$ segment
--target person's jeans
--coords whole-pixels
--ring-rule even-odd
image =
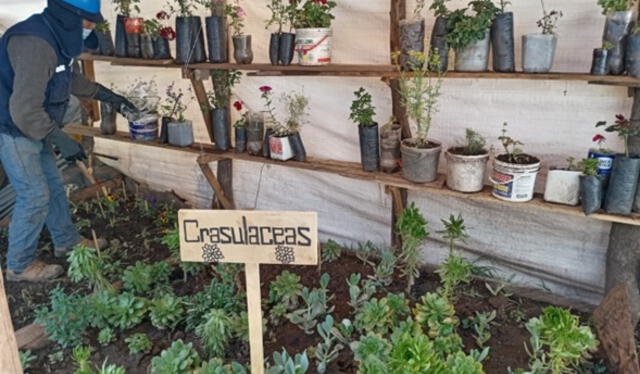
[[[52,237],[53,242],[56,248],[70,248],[76,245],[81,239],[71,219],[69,208],[69,203],[66,196],[63,179],[56,165],[56,160],[51,145],[45,141],[36,141],[23,137],[14,137],[4,134],[0,134],[0,159],[12,186],[16,192],[16,200],[9,230],[9,247],[7,257],[7,268],[15,273],[20,273],[35,260],[39,237],[45,222]]]

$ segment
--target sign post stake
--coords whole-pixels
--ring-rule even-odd
[[[264,366],[263,362],[264,358],[263,347],[262,315],[261,306],[261,292],[259,267],[259,263],[245,263],[246,288],[249,324],[250,347],[251,367],[251,374],[264,374]]]

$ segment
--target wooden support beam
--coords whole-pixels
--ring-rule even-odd
[[[81,60],[83,75],[93,81],[95,81],[95,73],[94,62],[91,60]],[[89,100],[88,104],[89,117],[93,123],[100,120],[100,116],[99,105],[96,100]]]
[[[222,186],[206,161],[202,161],[199,157],[198,164],[206,178],[213,190],[216,198],[221,204],[224,209],[235,209],[233,203],[227,199],[225,195],[224,190]]]
[[[14,331],[5,290],[2,272],[0,269],[0,341],[2,341],[2,347],[0,350],[0,373],[13,373],[18,374],[23,372],[21,366],[16,338]]]
[[[199,75],[196,70],[190,69],[182,69],[184,79],[190,79],[193,89],[195,95],[201,110],[208,135],[211,142],[213,143],[214,141],[212,122],[211,113],[211,109],[203,81]]]
[[[406,0],[391,0],[390,13],[390,54],[400,50],[400,32],[399,26],[400,20],[406,18]],[[391,91],[392,101],[392,111],[394,116],[402,128],[402,138],[410,138],[412,135],[405,109],[401,103],[401,98],[399,90],[399,83],[398,79],[391,79],[389,83]]]
[[[407,202],[407,189],[391,186],[385,186],[385,192],[391,196],[392,202],[392,213],[391,236],[391,241],[392,245],[397,246],[401,246],[401,239],[395,229],[397,221],[402,214],[406,208]]]
[[[231,159],[224,159],[217,162],[217,177],[222,188],[225,196],[232,206],[235,206],[233,195],[233,163]]]

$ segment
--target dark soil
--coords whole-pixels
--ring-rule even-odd
[[[500,161],[513,164],[520,165],[529,165],[537,163],[541,161],[537,158],[528,154],[520,153],[515,158],[511,158],[506,154],[502,154],[495,157]]]
[[[403,144],[408,147],[420,149],[429,149],[436,148],[441,146],[442,145],[434,142],[428,141],[427,144],[418,144],[414,141],[411,139],[406,139],[402,141],[402,145]]]
[[[452,154],[460,155],[465,156],[479,156],[488,154],[488,151],[484,150],[479,151],[481,152],[474,153],[468,152],[466,147],[453,147],[448,149],[448,152]]]

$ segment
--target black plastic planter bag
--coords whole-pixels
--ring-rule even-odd
[[[105,102],[100,102],[100,112],[101,116],[100,129],[100,133],[104,135],[111,135],[115,134],[117,129],[116,124],[116,116],[117,112],[113,109],[111,105]]]
[[[583,211],[587,215],[594,213],[602,208],[602,204],[605,190],[606,179],[606,175],[597,175],[595,176],[580,176],[580,197]]]
[[[424,52],[425,26],[425,21],[423,19],[413,22],[409,22],[403,19],[400,24],[400,43],[401,47],[400,64],[405,71],[407,71],[420,67],[420,63],[416,58],[412,58],[408,55],[410,51]]]
[[[609,50],[607,61],[609,73],[613,75],[621,75],[625,70],[625,58],[626,40],[631,28],[633,21],[633,15],[631,11],[625,12],[612,12],[607,15],[603,37],[603,41],[611,43],[614,47]]]
[[[608,75],[608,66],[607,62],[608,50],[599,48],[598,49],[594,49],[593,53],[593,57],[591,69],[591,75]]]
[[[106,33],[95,30],[93,31],[98,39],[99,51],[101,55],[109,56],[113,56],[115,51],[113,40],[110,32],[106,32]]]
[[[262,154],[262,156],[266,158],[270,158],[270,138],[274,133],[273,129],[267,128],[266,131],[263,141]]]
[[[122,15],[117,15],[115,30],[115,55],[119,57],[127,57],[127,47],[125,27],[125,21],[126,17]]]
[[[145,59],[153,59],[154,55],[154,52],[153,41],[150,35],[144,34],[143,33],[140,37],[140,41],[141,57]]]
[[[215,147],[216,150],[226,151],[230,148],[229,119],[228,110],[225,108],[221,109],[214,109],[212,113],[212,122]]]
[[[206,55],[204,49],[204,41],[202,27],[202,23],[199,16],[194,16],[190,17],[176,17],[176,63],[183,64],[200,63],[206,61]]]
[[[169,44],[169,40],[165,39],[161,37],[156,37],[153,42],[154,44],[154,54],[153,59],[170,59],[172,58]]]
[[[236,127],[235,130],[235,152],[237,153],[241,153],[245,152],[246,148],[247,138],[247,132],[245,127]]]
[[[626,61],[626,68],[630,76],[640,78],[640,34],[633,34],[628,36],[627,40]]]
[[[278,33],[271,33],[270,37],[269,50],[269,55],[270,63],[273,65],[278,65],[279,63],[279,53],[280,49],[279,45],[280,41],[280,34]]]
[[[448,69],[448,64],[449,46],[446,40],[448,32],[448,17],[437,17],[433,28],[430,43],[430,54],[437,50],[439,57],[439,61],[438,72],[444,72]]]
[[[227,45],[226,17],[210,16],[205,18],[208,48],[209,54],[209,61],[213,63],[221,63],[228,62]]]
[[[302,140],[299,132],[297,132],[291,135],[290,135],[289,139],[293,153],[294,153],[294,159],[302,162],[306,160],[306,151]]]
[[[505,12],[497,15],[493,22],[491,29],[491,39],[493,55],[493,70],[499,72],[515,72],[514,37],[514,21],[512,12]]]
[[[138,33],[131,33],[133,34],[126,33],[127,49],[127,57],[136,58],[141,57],[141,35]]]
[[[161,122],[160,138],[160,142],[164,144],[168,144],[169,141],[168,136],[168,124],[172,122],[174,122],[173,118],[167,117],[162,117]]]
[[[378,170],[379,164],[379,143],[378,124],[374,124],[373,126],[366,126],[360,125],[358,126],[359,134],[359,139],[361,155],[361,162],[364,170],[371,172]]]
[[[279,64],[287,66],[291,64],[293,60],[294,56],[295,48],[295,34],[291,33],[281,33],[279,41],[279,50],[278,54],[279,58]]]
[[[634,204],[640,172],[640,158],[630,158],[619,155],[614,160],[613,167],[606,193],[604,208],[608,213],[617,214],[630,214]]]

